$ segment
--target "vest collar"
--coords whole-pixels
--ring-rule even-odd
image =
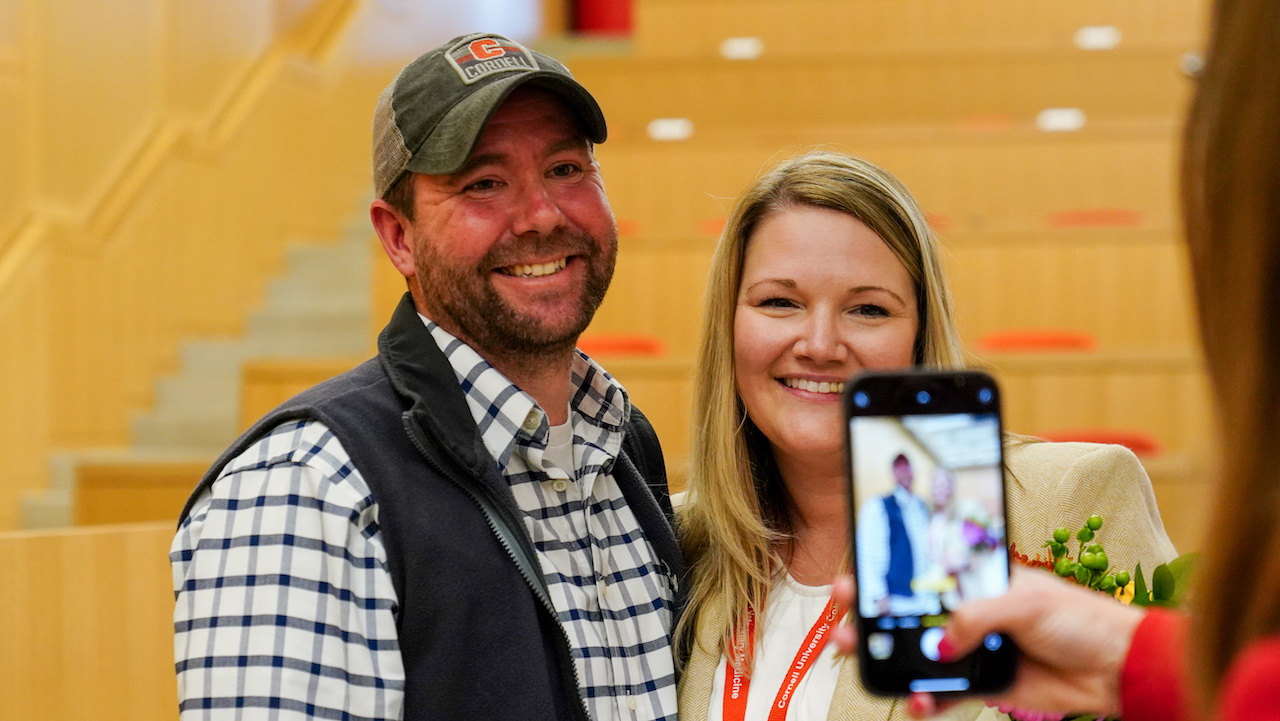
[[[486,468],[492,460],[482,442],[452,367],[419,317],[410,294],[406,292],[378,339],[379,359],[395,391],[406,401],[406,417],[420,427],[452,461],[474,477],[483,477]]]

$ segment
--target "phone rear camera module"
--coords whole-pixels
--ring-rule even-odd
[[[993,400],[993,393],[991,389],[987,388],[983,388],[978,391],[978,398],[981,403],[988,404]]]
[[[929,403],[931,399],[931,395],[927,391],[921,390],[916,395],[916,399],[919,404],[923,405]]]
[[[860,391],[855,393],[853,398],[855,405],[861,408],[866,408],[869,404],[869,396],[864,392]]]

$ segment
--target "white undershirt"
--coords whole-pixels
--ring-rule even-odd
[[[544,464],[549,463],[554,465],[567,473],[570,479],[576,466],[574,461],[573,446],[573,427],[571,418],[562,424],[550,426],[549,431],[548,444],[543,454]]]
[[[752,675],[745,717],[746,721],[765,721],[798,650],[830,600],[832,586],[803,586],[787,575],[780,584],[771,590],[766,606],[765,623],[756,625],[755,667]],[[828,643],[796,689],[786,715],[787,721],[821,721],[826,720],[836,687],[841,663],[836,657],[836,646]],[[716,670],[707,720],[722,721],[727,658],[722,655]]]

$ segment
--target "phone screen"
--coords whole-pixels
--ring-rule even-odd
[[[1012,680],[1013,648],[1008,638],[992,634],[975,654],[948,664],[939,663],[937,649],[950,613],[969,601],[998,597],[1008,591],[1009,566],[999,404],[994,382],[983,373],[907,373],[858,379],[848,394],[850,413],[848,429],[855,572],[858,588],[857,614],[864,681],[872,691],[896,696],[915,691],[979,693],[999,689]]]

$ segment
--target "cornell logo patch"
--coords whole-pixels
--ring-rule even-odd
[[[490,75],[503,72],[539,70],[539,68],[531,53],[517,43],[499,36],[482,36],[463,40],[447,51],[446,56],[464,83],[470,84]]]

